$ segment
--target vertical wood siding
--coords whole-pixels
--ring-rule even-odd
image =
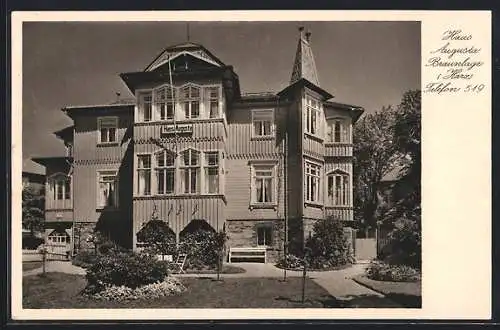
[[[160,220],[168,221],[170,228],[178,235],[188,224],[191,220],[200,219],[205,220],[216,230],[222,230],[224,225],[225,213],[225,203],[220,195],[213,196],[193,197],[188,196],[184,197],[179,196],[174,198],[146,197],[134,198],[133,203],[134,246],[136,242],[136,233],[141,229],[142,225],[151,219],[156,203],[158,215]]]
[[[193,141],[197,142],[200,140],[218,140],[216,139],[225,140],[225,131],[223,119],[214,119],[212,120],[186,121],[177,121],[177,125],[186,124],[193,125],[193,133],[188,135],[178,134],[178,141]],[[166,125],[173,125],[173,122],[154,122],[146,124],[141,123],[134,126],[134,141],[141,141],[148,140],[151,138],[160,138],[160,132],[162,127]],[[176,138],[172,135],[163,140],[166,140],[174,142]]]

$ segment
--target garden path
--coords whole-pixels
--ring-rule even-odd
[[[70,274],[81,275],[85,275],[86,273],[85,269],[72,265],[72,263],[68,261],[47,261],[46,264],[46,272],[58,272]],[[43,272],[43,267],[38,268],[23,272],[23,276],[27,276],[39,274]]]

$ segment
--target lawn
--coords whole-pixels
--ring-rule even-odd
[[[209,278],[180,278],[188,290],[180,295],[142,301],[112,302],[104,301],[96,301],[80,296],[80,292],[86,286],[86,281],[83,276],[58,273],[47,273],[45,278],[38,275],[23,277],[23,308],[30,308],[184,308],[330,308],[339,306],[335,298],[329,295],[327,291],[311,280],[306,279],[306,300],[304,304],[301,303],[301,287],[302,283],[300,278],[289,278],[286,282],[282,282],[278,279],[262,278],[227,278],[219,281]]]
[[[23,272],[26,271],[28,271],[34,269],[41,268],[42,266],[42,262],[38,261],[27,261],[29,262],[24,262],[22,263],[23,267]]]
[[[357,276],[352,279],[356,282],[384,295],[388,298],[408,308],[421,308],[421,282],[402,282],[380,281],[370,279],[365,276]]]

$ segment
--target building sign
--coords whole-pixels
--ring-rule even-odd
[[[166,125],[161,127],[160,135],[184,134],[192,134],[193,130],[193,125],[191,124],[177,124],[175,125]]]

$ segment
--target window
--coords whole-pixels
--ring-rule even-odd
[[[116,171],[101,171],[98,173],[99,181],[99,207],[103,208],[110,207],[118,207],[118,179]]]
[[[138,155],[138,165],[137,169],[138,173],[138,195],[151,195],[151,155]]]
[[[336,119],[328,121],[328,141],[335,143],[350,143],[350,126],[348,122],[344,120],[340,119]]]
[[[152,93],[150,92],[143,92],[139,93],[139,121],[141,121],[148,122],[152,120]]]
[[[166,151],[162,151],[156,155],[156,164],[157,186],[157,194],[173,194],[175,187],[175,158],[174,154]]]
[[[274,165],[253,165],[252,172],[253,172],[252,185],[252,204],[270,204],[274,202],[274,190],[275,192],[274,183]]]
[[[257,229],[257,245],[260,246],[268,246],[272,245],[272,226],[258,226]]]
[[[71,183],[70,178],[61,174],[55,176],[51,179],[49,183],[51,192],[52,192],[53,200],[67,200],[71,199]]]
[[[116,134],[117,129],[118,125],[118,118],[116,117],[103,117],[98,119],[99,133],[99,142],[102,143],[113,143],[117,141]]]
[[[206,152],[205,155],[205,188],[208,194],[215,194],[219,192],[219,152]]]
[[[183,176],[182,185],[182,191],[187,194],[200,193],[200,165],[199,152],[189,149],[182,153],[181,163]]]
[[[47,239],[50,244],[53,244],[70,243],[70,238],[68,234],[64,232],[62,232],[55,230],[47,236]]]
[[[350,189],[349,174],[339,171],[332,174],[328,175],[327,179],[328,185],[327,183],[328,200],[331,205],[338,206],[348,206],[350,203]]]
[[[173,120],[175,115],[175,110],[174,97],[175,89],[170,86],[165,86],[155,91],[155,106],[157,117],[161,120]]]
[[[274,127],[274,115],[273,110],[252,110],[253,136],[256,137],[264,137],[273,136],[274,132],[273,133]]]
[[[186,86],[181,89],[181,98],[182,104],[184,111],[184,115],[186,119],[190,119],[199,118],[200,114],[200,88],[193,86]]]
[[[320,180],[320,169],[321,169],[320,165],[306,161],[305,164],[305,202],[313,202],[318,203],[320,198],[319,194]]]
[[[305,132],[311,134],[315,135],[319,135],[319,129],[320,115],[321,105],[319,101],[315,99],[308,95],[306,96],[305,119]]]
[[[208,110],[209,118],[218,118],[219,116],[219,88],[217,87],[210,87],[206,89],[207,93],[208,105]]]

